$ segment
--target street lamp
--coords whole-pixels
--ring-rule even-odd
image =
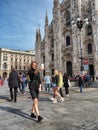
[[[75,28],[76,26],[79,30],[80,44],[80,55],[79,59],[81,59],[80,71],[82,72],[84,70],[83,63],[83,57],[82,53],[81,40],[81,30],[83,26],[84,23],[88,24],[88,20],[87,17],[84,21],[79,17],[78,17],[75,24],[74,20],[72,20],[71,24],[72,22],[72,26],[73,24]]]

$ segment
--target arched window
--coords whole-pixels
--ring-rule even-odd
[[[66,46],[69,46],[70,44],[70,37],[68,35],[66,38]]]
[[[70,21],[70,13],[67,9],[66,14],[66,26],[69,26],[71,22]]]
[[[3,66],[4,69],[7,69],[7,63],[4,63]]]
[[[15,66],[15,69],[17,69],[17,66]]]
[[[88,45],[88,54],[92,54],[92,44],[90,42]]]
[[[86,35],[91,35],[92,33],[92,27],[90,23],[88,26],[87,24],[86,31]]]
[[[20,69],[21,71],[21,66],[19,67]]]
[[[26,69],[25,65],[24,67],[24,71]]]

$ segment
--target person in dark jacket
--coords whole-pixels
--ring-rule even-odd
[[[10,101],[14,100],[15,103],[17,100],[17,89],[19,85],[19,78],[17,73],[14,68],[11,68],[11,72],[10,72],[8,80],[8,84],[10,89],[10,97],[11,97]],[[14,89],[14,93],[13,91]]]
[[[80,93],[82,93],[83,83],[83,79],[82,75],[79,75],[78,84],[80,88]]]
[[[63,77],[63,81],[65,90],[66,97],[69,97],[69,86],[67,73],[64,73]]]
[[[43,116],[42,118],[39,113],[38,102],[39,93],[41,90],[41,80],[39,71],[43,70],[42,69],[41,67],[38,71],[37,68],[37,62],[33,61],[31,64],[31,68],[28,72],[28,73],[30,80],[29,87],[31,96],[33,100],[32,110],[31,115],[32,118],[36,118],[36,116],[37,114],[38,118],[38,122],[41,122],[39,121],[43,120]],[[36,115],[34,114],[36,113]]]

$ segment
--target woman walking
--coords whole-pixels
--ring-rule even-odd
[[[30,83],[29,87],[31,96],[33,100],[32,110],[31,115],[32,118],[36,118],[36,116],[37,114],[38,120],[39,123],[43,118],[40,116],[38,105],[38,101],[39,93],[41,90],[41,80],[39,71],[43,69],[41,67],[38,71],[37,68],[37,62],[33,61],[31,64],[31,68],[28,72],[28,74],[30,78]],[[36,115],[35,114],[36,112]]]
[[[65,101],[64,100],[64,98],[60,95],[59,90],[59,86],[58,82],[59,84],[59,79],[58,70],[55,69],[54,71],[54,75],[52,77],[52,85],[53,91],[54,99],[53,103],[57,103],[57,101],[56,97],[58,96],[59,97],[61,102]]]

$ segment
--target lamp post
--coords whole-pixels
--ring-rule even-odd
[[[80,71],[82,72],[84,70],[83,63],[83,56],[82,52],[81,39],[81,30],[83,26],[84,23],[88,24],[88,20],[87,17],[84,21],[79,17],[78,17],[75,24],[74,20],[72,20],[72,26],[73,24],[75,28],[76,26],[79,30],[79,34],[80,42],[79,40],[80,48],[80,55],[79,59],[81,60]]]

